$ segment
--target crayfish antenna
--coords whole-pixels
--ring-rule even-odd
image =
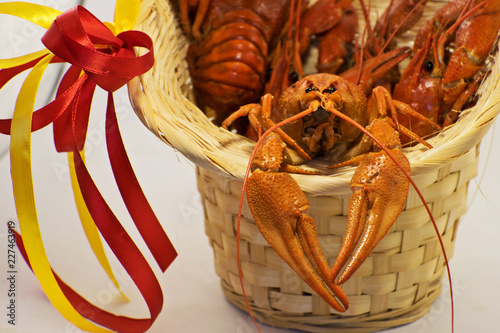
[[[393,130],[391,133],[391,138],[384,138],[383,142],[370,132],[379,133],[381,130],[373,128],[375,121],[370,124],[369,130],[345,114],[337,110],[333,107],[327,107],[323,110],[330,112],[339,118],[351,124],[356,128],[369,137],[387,156],[386,160],[391,160],[395,164],[388,173],[393,174],[394,169],[400,170],[402,174],[399,179],[404,178],[408,180],[406,183],[406,192],[408,188],[408,184],[412,184],[423,203],[430,217],[436,231],[444,257],[448,274],[448,278],[450,285],[450,291],[452,299],[452,304],[451,308],[452,314],[452,331],[454,331],[454,315],[453,292],[451,281],[451,274],[444,245],[435,220],[423,196],[417,186],[411,178],[410,173],[409,162],[401,151],[393,152],[395,146],[392,136],[396,137],[400,147],[399,134]],[[243,291],[243,295],[249,312],[257,327],[257,323],[251,311],[250,305],[247,299],[244,286],[241,269],[241,265],[239,249],[240,241],[240,229],[241,213],[245,192],[251,179],[249,176],[251,169],[251,165],[255,158],[258,147],[266,140],[268,135],[272,132],[276,133],[278,128],[286,124],[296,120],[310,113],[314,112],[315,108],[311,107],[306,110],[296,114],[277,124],[271,125],[259,139],[252,152],[243,182],[242,191],[238,216],[237,237],[238,261],[238,266],[241,286]],[[352,268],[346,268],[349,272],[343,274],[338,280],[330,281],[326,285],[333,283],[342,283],[352,274],[373,249],[381,238],[379,234],[379,228],[385,234],[395,220],[391,216],[392,221],[388,227],[387,223],[379,227],[377,225],[373,226],[375,237],[368,236],[366,248],[355,250],[354,258],[358,255],[358,259],[354,260],[360,262],[352,265],[348,262],[347,266]],[[308,248],[312,249],[315,245],[306,241],[306,243],[302,243],[302,248]],[[347,298],[343,302],[343,297],[336,297],[342,304],[340,307],[344,306],[345,310],[347,306]],[[327,277],[335,278],[332,273],[328,273],[320,272]],[[323,285],[319,290],[324,294],[328,294]],[[318,261],[312,264],[318,267],[323,264]],[[375,119],[379,122],[387,124],[383,119]],[[292,235],[295,228],[292,225],[292,231],[288,233]],[[392,142],[387,144],[390,149],[383,143]],[[308,260],[315,261],[316,257]],[[335,300],[331,297],[332,305]],[[302,219],[300,223],[308,221]],[[354,234],[358,234],[358,230],[355,230]],[[329,288],[335,293],[334,288]],[[281,239],[281,243],[286,242]],[[378,177],[377,173],[374,177]],[[272,222],[276,225],[276,221]],[[314,257],[314,255],[306,257]],[[403,206],[400,207],[402,211]],[[361,198],[361,201],[365,199]],[[367,237],[363,235],[362,237]],[[351,257],[351,262],[353,261]]]
[[[410,174],[405,171],[403,167],[399,164],[386,147],[385,147],[369,133],[364,128],[360,128],[364,133],[371,137],[374,142],[383,150],[384,150],[388,155],[396,164],[405,175],[416,191],[424,206],[431,220],[437,236],[438,238],[445,262],[450,290],[451,306],[451,324],[452,332],[454,332],[454,308],[453,291],[450,267],[445,247],[436,222],[430,209],[423,195],[411,177]],[[426,4],[427,0],[420,0],[405,18],[398,26],[388,39],[377,55],[377,58],[381,57],[384,50],[389,44],[399,30],[417,9],[417,8]],[[363,0],[360,1],[365,14],[365,18],[367,17],[365,5]],[[362,70],[362,66],[360,66],[358,78],[358,83],[361,78]],[[485,3],[478,5],[471,11],[477,10],[481,6]],[[374,65],[372,65],[369,72],[373,71]],[[342,268],[336,267],[337,272]],[[462,15],[462,22],[466,17]],[[361,54],[361,60],[364,58]],[[491,1],[487,0],[484,2]]]

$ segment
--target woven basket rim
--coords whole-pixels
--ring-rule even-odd
[[[180,78],[182,71],[187,71],[187,65],[182,57],[171,60],[173,54],[185,54],[188,43],[178,25],[178,21],[167,0],[142,0],[139,20],[136,29],[149,33],[156,42],[155,46],[156,62],[153,70],[129,82],[129,94],[133,108],[143,123],[157,136],[199,166],[235,179],[243,179],[254,142],[218,127],[209,121],[201,110],[192,102],[193,96],[190,86],[190,78],[181,78],[184,82],[172,81],[165,77]],[[478,91],[479,99],[475,106],[463,112],[460,118],[454,125],[427,141],[435,148],[429,150],[420,145],[404,150],[410,162],[413,175],[430,172],[464,154],[479,143],[490,127],[495,116],[500,112],[500,53],[497,48],[491,62],[491,72]],[[322,172],[322,175],[292,175],[306,193],[319,195],[346,188],[355,168],[344,168],[333,172],[323,167],[324,163],[318,166],[313,162],[306,165]],[[434,12],[437,6],[443,5],[445,0],[430,0],[426,9]],[[376,2],[381,7],[390,0]],[[156,26],[161,21],[162,27]]]
[[[364,316],[357,316],[357,320],[362,319],[362,324],[357,323],[357,327],[348,327],[349,323],[345,324],[346,327],[337,326],[333,325],[319,326],[304,323],[302,318],[292,315],[288,316],[284,315],[282,317],[270,316],[268,312],[260,308],[252,307],[252,311],[257,320],[273,327],[303,330],[310,332],[324,333],[329,332],[334,329],[336,333],[365,333],[388,329],[411,323],[425,315],[433,303],[438,297],[441,291],[441,286],[430,297],[424,298],[413,305],[411,310],[403,316],[388,320],[387,319],[379,322],[370,317],[362,318]],[[246,305],[241,296],[234,294],[221,280],[221,288],[225,296],[237,307],[243,311],[248,311]],[[329,316],[325,316],[327,319]]]

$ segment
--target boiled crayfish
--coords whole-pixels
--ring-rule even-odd
[[[267,74],[269,51],[273,46],[286,20],[288,0],[254,1],[219,0],[215,1],[205,0],[179,0],[180,15],[185,32],[194,39],[189,48],[187,57],[194,88],[196,92],[200,106],[207,107],[216,110],[218,123],[230,113],[240,106],[258,100],[262,94]]]
[[[412,60],[402,75],[400,82],[394,88],[393,97],[408,104],[414,109],[427,118],[445,127],[452,124],[457,120],[459,113],[467,102],[471,100],[485,75],[483,69],[494,44],[497,39],[500,26],[500,0],[456,0],[450,2],[436,13],[420,30],[415,41]],[[433,134],[435,129],[410,116],[400,115],[399,122],[421,136]],[[405,136],[401,136],[404,143],[410,140]]]
[[[236,118],[247,116],[258,133],[271,129],[274,133],[263,140],[252,161],[252,175],[248,178],[247,189],[248,202],[256,223],[264,237],[285,262],[289,264],[305,282],[333,308],[344,312],[348,306],[347,300],[339,285],[343,283],[355,272],[386,233],[403,209],[409,185],[410,165],[402,151],[396,124],[396,110],[407,113],[412,111],[406,105],[394,104],[388,91],[381,87],[375,88],[369,103],[361,88],[340,77],[330,74],[320,73],[307,76],[290,87],[281,95],[279,106],[280,121],[289,122],[279,129],[271,119],[272,95],[265,95],[260,104],[253,104],[242,107],[228,118],[222,125],[227,128]],[[309,204],[303,192],[289,173],[310,173],[291,164],[286,151],[286,144],[293,148],[306,160],[320,152],[339,151],[347,161],[335,166],[359,164],[351,181],[352,195],[349,202],[348,225],[340,253],[332,269],[328,265],[319,244],[314,221],[308,214]],[[337,150],[338,146],[345,147]]]

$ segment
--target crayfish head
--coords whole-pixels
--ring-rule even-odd
[[[367,126],[368,118],[366,111],[366,97],[359,87],[338,76],[325,73],[317,73],[305,77],[294,84],[284,91],[281,97],[279,105],[279,121],[286,119],[308,109],[312,109],[312,113],[296,120],[284,126],[283,130],[303,147],[308,152],[315,153],[321,150],[330,150],[339,139],[355,140],[360,135],[360,131],[353,125],[335,116],[330,110],[335,110],[347,115],[363,126]]]
[[[431,49],[431,40],[429,39],[424,47],[418,50],[403,73],[399,83],[394,87],[393,96],[394,99],[405,103],[415,110],[429,119],[437,123],[442,123],[440,116],[440,110],[443,106],[442,71]],[[424,136],[432,133],[436,130],[429,125],[417,119],[401,113],[398,113],[398,119],[401,125],[409,129],[420,136]],[[411,139],[403,134],[401,136],[403,143],[408,143]]]

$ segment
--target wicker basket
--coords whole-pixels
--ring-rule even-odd
[[[259,320],[273,326],[293,328],[314,332],[323,332],[334,327],[339,328],[338,332],[364,332],[375,331],[411,322],[422,316],[439,294],[444,270],[444,260],[432,225],[426,212],[415,191],[411,187],[405,209],[389,232],[353,277],[343,287],[350,301],[350,309],[342,315],[334,312],[284,263],[261,236],[248,208],[244,207],[241,229],[241,247],[244,284],[253,312]],[[165,0],[143,0],[137,28],[149,34],[155,42],[156,63],[152,70],[128,84],[133,106],[141,120],[153,133],[199,166],[197,170],[198,184],[205,210],[206,231],[215,254],[215,269],[221,280],[222,289],[229,300],[237,306],[245,310],[238,274],[236,255],[236,219],[242,179],[253,145],[251,141],[213,125],[193,103],[189,74],[184,60],[187,44],[170,3]],[[475,107],[465,112],[455,125],[429,141],[434,147],[431,151],[419,146],[404,150],[411,162],[413,179],[424,194],[436,219],[449,257],[453,255],[454,239],[459,219],[466,211],[468,182],[476,175],[479,143],[500,110],[500,63],[497,59],[489,76],[480,89],[481,98]],[[354,168],[345,168],[339,171],[327,171],[322,163],[308,165],[325,173],[319,176],[293,175],[311,202],[311,214],[316,221],[319,237],[329,262],[333,262],[339,250],[345,230],[348,199],[351,193],[349,184]],[[429,1],[425,15],[431,15],[444,1]],[[377,7],[384,8],[390,1],[377,1]],[[411,33],[399,42],[403,44],[414,38]]]

